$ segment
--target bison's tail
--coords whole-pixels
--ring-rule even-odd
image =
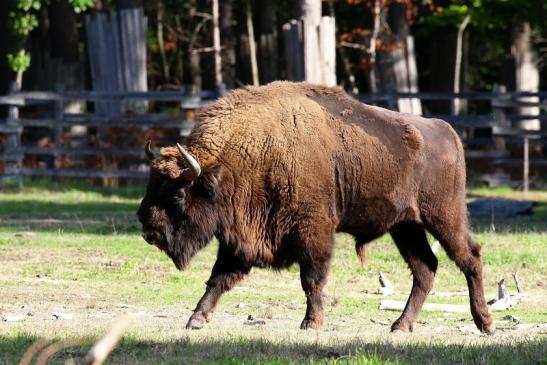
[[[364,266],[366,259],[366,252],[365,247],[366,243],[357,241],[355,245],[355,247],[356,253],[360,261],[362,267],[364,267]]]

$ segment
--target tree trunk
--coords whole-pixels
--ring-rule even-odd
[[[463,49],[463,39],[464,32],[471,19],[471,15],[472,14],[468,13],[458,27],[456,39],[455,61],[454,64],[454,74],[453,89],[454,93],[460,93],[461,69]],[[456,115],[460,114],[461,109],[460,98],[454,98],[452,108],[452,114]]]
[[[393,34],[397,35],[400,39],[404,39],[406,36],[410,35],[410,28],[406,16],[407,8],[407,4],[403,3],[392,1],[388,8],[387,21],[390,28]]]
[[[233,89],[236,85],[236,76],[235,72],[236,56],[236,52],[235,47],[236,41],[233,29],[232,28],[232,23],[234,19],[233,6],[234,5],[233,0],[224,0],[220,2],[220,31],[221,41],[223,48],[221,52],[222,62],[223,81],[228,89]]]
[[[368,49],[370,60],[370,69],[368,75],[369,89],[371,93],[377,93],[378,89],[376,74],[376,67],[377,69],[376,60],[376,40],[378,36],[380,26],[381,8],[380,4],[380,0],[375,0],[374,4],[373,13],[373,20],[374,18],[373,27],[373,31],[370,40],[369,51]]]
[[[537,66],[537,56],[532,48],[531,41],[531,28],[529,23],[525,22],[517,25],[513,29],[511,54],[514,56],[516,69],[515,70],[516,91],[522,91],[537,92],[539,89],[539,74]],[[531,120],[525,120],[516,122],[516,126],[523,129],[536,130],[540,130],[540,121],[536,119]],[[523,115],[539,115],[540,111],[539,107],[522,107],[517,110],[518,114]],[[539,102],[538,97],[523,97],[518,100],[526,102]]]
[[[456,36],[456,30],[452,27],[448,28],[441,28],[436,31],[436,36],[432,38],[430,48],[435,51],[430,53],[430,63],[429,67],[432,75],[429,80],[429,87],[430,91],[441,91],[450,92],[453,90],[454,72],[454,67]],[[432,101],[428,103],[431,113],[448,113],[451,108],[450,103],[446,101]]]
[[[143,0],[114,0],[115,5],[117,10],[120,10],[143,7]]]
[[[276,7],[275,2],[268,0],[258,0],[257,5],[259,24],[259,55],[260,79],[265,84],[278,79],[278,50],[277,43],[278,39],[276,23]]]
[[[188,49],[187,49],[189,61],[189,74],[194,92],[199,92],[202,88],[202,82],[200,62],[200,53],[196,52],[197,46],[197,40],[198,34],[194,31],[198,25],[195,19],[196,19],[195,13],[198,11],[197,6],[197,0],[192,0],[190,3],[190,8],[189,13],[192,20],[190,30],[194,32],[188,44]]]
[[[256,50],[256,42],[254,33],[254,29],[252,11],[251,7],[250,0],[246,0],[246,19],[247,31],[249,42],[249,51],[251,67],[251,75],[252,83],[255,87],[259,85],[259,81],[257,61]]]
[[[212,0],[212,11],[213,33],[213,39],[214,61],[215,87],[219,88],[223,86],[221,66],[221,47],[220,40],[219,17],[219,7],[218,0]]]
[[[164,83],[168,83],[169,81],[170,70],[165,51],[164,38],[163,29],[163,25],[165,14],[165,9],[164,5],[162,1],[157,1],[156,22],[156,34],[160,55],[161,65],[161,69]]]
[[[7,61],[8,45],[8,1],[0,1],[0,95],[6,94],[9,90],[10,76],[10,71],[9,66]]]
[[[318,29],[321,21],[322,7],[321,0],[300,0],[300,4],[301,20],[303,21],[304,47],[304,66],[305,80],[314,83],[321,83],[320,55],[319,50]]]
[[[43,69],[41,69],[43,74],[40,88],[54,90],[61,88],[66,90],[85,89],[84,63],[81,60],[79,52],[79,40],[76,15],[68,0],[51,0],[48,10],[49,24],[48,34],[49,36],[49,55],[44,51]],[[85,103],[80,101],[72,101],[65,104],[65,112],[81,112],[85,107]]]
[[[58,59],[66,63],[76,63],[80,60],[78,49],[79,40],[76,20],[76,16],[72,7],[67,0],[52,0],[49,6],[49,24],[50,54],[52,58]]]

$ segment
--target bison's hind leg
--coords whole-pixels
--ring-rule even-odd
[[[323,324],[324,319],[323,306],[323,289],[326,283],[334,247],[334,225],[326,217],[323,222],[316,221],[312,222],[301,222],[301,226],[297,233],[295,243],[301,253],[299,259],[301,284],[306,297],[307,308],[305,316],[301,324],[301,329],[319,329]]]
[[[481,247],[473,239],[469,231],[466,215],[466,211],[462,208],[461,214],[455,219],[447,217],[435,217],[435,219],[428,220],[427,229],[437,238],[449,257],[453,260],[466,277],[470,298],[470,303],[471,313],[475,323],[480,331],[490,334],[496,330],[484,296],[483,279],[482,274]]]
[[[426,237],[425,229],[420,224],[412,222],[404,222],[398,224],[390,231],[391,235],[404,259],[407,263],[413,275],[413,283],[410,295],[402,315],[392,324],[391,331],[401,330],[407,332],[413,330],[413,326],[429,292],[433,286],[434,278],[437,267],[437,259],[431,250]]]

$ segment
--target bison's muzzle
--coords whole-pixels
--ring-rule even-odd
[[[164,251],[166,250],[167,246],[167,241],[164,234],[161,232],[157,230],[153,229],[145,229],[142,235],[143,239],[148,243],[155,246]]]

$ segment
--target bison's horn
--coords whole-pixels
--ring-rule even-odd
[[[178,143],[177,142],[177,147],[179,151],[184,158],[187,162],[189,166],[189,170],[191,171],[193,176],[190,176],[192,180],[200,176],[201,172],[201,168],[200,165],[197,160],[193,157]]]
[[[154,160],[155,157],[151,149],[151,140],[148,140],[145,147],[145,154],[148,160],[150,161]]]

